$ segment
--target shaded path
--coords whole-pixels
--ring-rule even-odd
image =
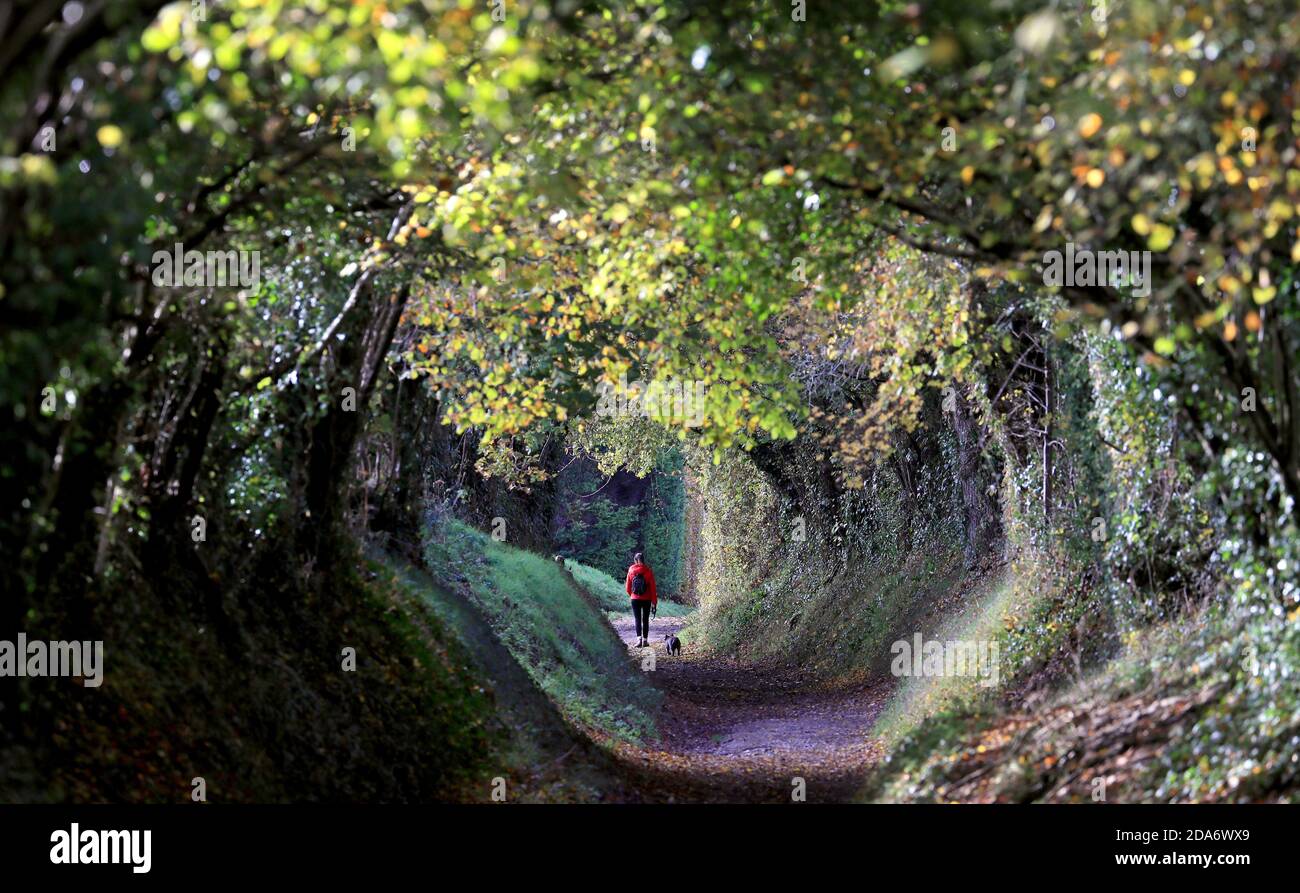
[[[799,677],[796,670],[740,663],[685,645],[680,658],[667,655],[661,636],[682,626],[680,617],[653,620],[654,684],[664,692],[665,704],[658,723],[664,739],[644,749],[619,744],[615,749],[622,762],[656,789],[642,791],[647,800],[791,803],[794,777],[804,778],[807,802],[839,802],[851,799],[882,752],[869,733],[892,688],[886,679],[863,686],[834,686]],[[630,659],[641,661],[643,650],[636,647],[631,613],[611,622],[629,650]]]

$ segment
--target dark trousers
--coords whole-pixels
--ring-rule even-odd
[[[636,629],[637,638],[648,638],[650,633],[650,615],[652,604],[650,599],[633,599],[631,601]]]

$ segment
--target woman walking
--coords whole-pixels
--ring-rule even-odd
[[[638,552],[634,556],[633,564],[628,569],[625,589],[630,597],[638,640],[637,647],[648,647],[650,618],[657,610],[657,591],[654,575],[650,567],[643,562],[643,553]]]

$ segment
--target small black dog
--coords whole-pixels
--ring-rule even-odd
[[[681,649],[681,644],[679,639],[673,634],[668,634],[663,637],[666,644],[666,649],[670,655],[680,655]]]

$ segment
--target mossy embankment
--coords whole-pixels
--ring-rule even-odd
[[[262,585],[232,587],[225,601],[225,626],[216,628],[182,589],[151,591],[146,578],[118,574],[101,581],[91,627],[104,643],[103,685],[91,689],[65,679],[28,678],[19,691],[27,744],[10,743],[0,779],[0,801],[189,803],[199,790],[208,802],[416,802],[461,799],[493,745],[492,706],[457,637],[381,563],[340,555],[327,579],[285,576],[272,562],[251,567],[247,576]]]
[[[951,699],[907,726],[862,796],[884,802],[1151,802],[1292,801],[1300,778],[1294,758],[1299,710],[1296,688],[1283,669],[1300,656],[1300,630],[1270,623],[1267,618],[1245,620],[1222,608],[1209,607],[1188,615],[1120,635],[1109,658],[1083,667],[1071,660],[1077,646],[1067,642],[1032,676],[1012,675],[989,697],[963,696]]]
[[[591,591],[579,584],[569,572],[554,561],[511,546],[459,522],[449,522],[429,532],[424,554],[432,571],[448,588],[455,587],[486,620],[494,636],[515,658],[536,687],[546,694],[569,720],[598,735],[636,743],[657,737],[654,717],[661,695],[629,662],[626,649],[606,620],[604,611],[612,609],[614,580],[592,569],[574,565]]]
[[[469,801],[490,801],[497,778],[506,779],[505,796],[508,802],[591,802],[621,793],[622,786],[608,753],[569,721],[559,706],[538,685],[514,653],[498,637],[489,617],[469,594],[465,581],[454,578],[439,583],[428,571],[390,559],[387,563],[408,589],[427,606],[463,645],[473,674],[481,681],[493,712],[489,724],[493,734],[491,751],[476,766],[471,780],[461,791]]]

